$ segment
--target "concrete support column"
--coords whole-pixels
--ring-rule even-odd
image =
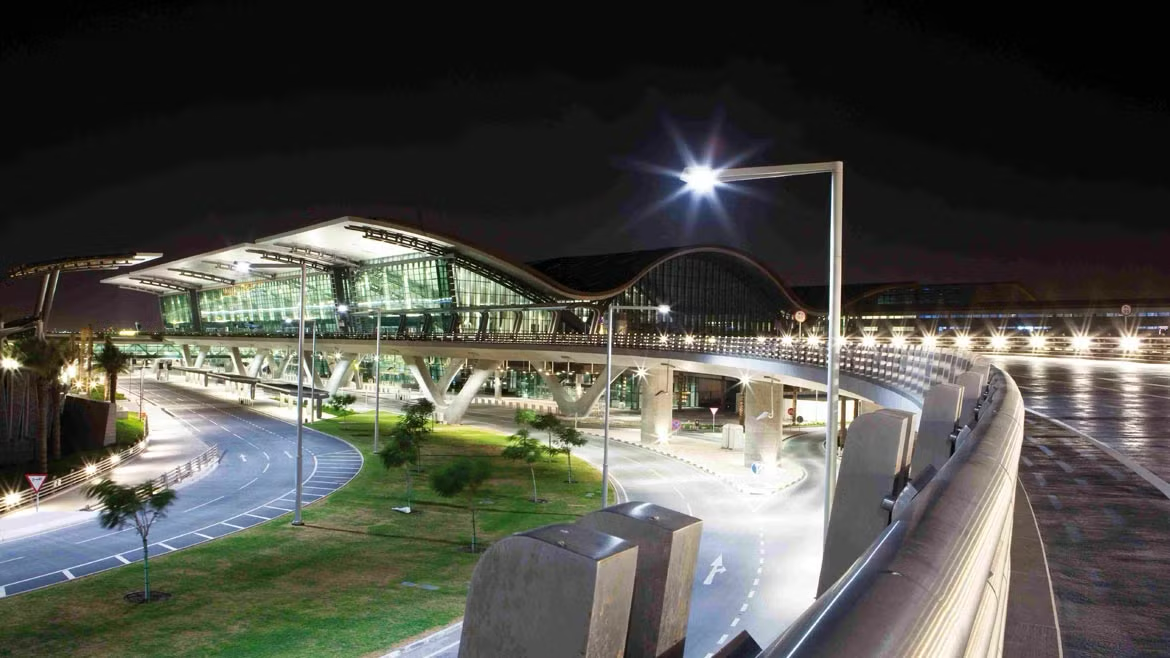
[[[208,353],[210,348],[207,346],[198,346],[198,352],[193,365],[191,367],[198,369],[203,367],[203,364]]]
[[[772,381],[752,381],[746,388],[744,395],[744,410],[745,436],[744,465],[749,466],[754,462],[760,462],[767,468],[775,467],[779,462],[782,432],[783,384]]]
[[[246,371],[241,353],[238,347],[234,346],[230,348],[230,352],[234,369],[234,373],[238,375],[244,375]]]
[[[312,387],[318,389],[322,389],[323,387],[321,379],[316,372],[313,372],[312,365],[313,359],[311,351],[305,350],[302,355],[302,366],[306,374],[311,376]]]
[[[264,348],[257,348],[255,356],[249,366],[247,374],[250,377],[256,378],[260,377],[265,361],[271,358],[271,350]]]
[[[495,361],[476,361],[471,364],[472,370],[459,393],[453,397],[444,411],[442,420],[450,424],[459,424],[472,400],[492,372],[495,365]]]
[[[501,380],[502,371],[498,369],[493,372],[494,379],[493,384],[493,398],[498,401],[502,399],[502,378]]]
[[[446,393],[455,377],[461,370],[466,360],[456,358],[450,360],[440,380],[437,382],[432,378],[423,356],[408,356],[403,358],[409,370],[419,384],[420,389],[424,396],[434,404],[440,420],[444,419],[443,413],[447,405]]]
[[[336,395],[338,391],[349,377],[357,362],[359,356],[355,353],[343,353],[338,357],[330,376],[326,389],[330,396]]]
[[[922,413],[917,436],[914,445],[911,474],[916,480],[929,465],[939,471],[952,453],[951,434],[954,430],[960,413],[964,388],[953,384],[937,384],[925,393]]]
[[[890,521],[890,511],[882,506],[884,498],[895,498],[905,484],[910,458],[914,413],[893,409],[882,410],[855,418],[847,436],[832,508],[817,592],[818,596],[829,588],[868,547]]]
[[[581,392],[579,396],[562,385],[555,375],[547,372],[540,372],[541,377],[549,388],[561,414],[567,416],[578,417],[585,416],[597,401],[604,394],[605,383],[598,380],[588,389]],[[624,372],[626,368],[614,368],[615,380]]]
[[[193,358],[192,358],[189,345],[184,344],[179,346],[182,358],[182,365],[185,367],[192,367],[193,363]]]
[[[669,368],[655,368],[649,370],[641,383],[640,397],[641,415],[641,442],[645,444],[667,439],[671,431],[673,388]]]

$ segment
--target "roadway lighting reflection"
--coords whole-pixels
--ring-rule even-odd
[[[1046,338],[1041,335],[1032,335],[1029,340],[1029,345],[1034,349],[1040,349],[1044,347],[1046,343]]]
[[[1073,337],[1071,343],[1074,350],[1081,351],[1089,349],[1091,347],[1092,339],[1088,336],[1081,335]]]
[[[990,342],[991,347],[996,350],[1001,350],[1005,348],[1007,344],[1007,337],[1003,335],[995,335],[991,337]]]
[[[1121,337],[1120,345],[1121,349],[1126,352],[1133,352],[1139,350],[1141,341],[1137,336],[1130,335]]]

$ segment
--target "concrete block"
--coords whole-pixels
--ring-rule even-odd
[[[579,525],[623,539],[638,546],[637,569],[625,653],[626,658],[682,657],[684,649],[692,588],[702,529],[702,520],[649,503],[629,502],[588,514],[577,521]]]
[[[964,391],[959,420],[959,425],[965,425],[972,424],[974,420],[974,408],[977,401],[982,395],[986,379],[978,372],[969,370],[957,376],[955,384],[963,387]]]
[[[756,381],[747,386],[744,396],[744,426],[745,432],[744,465],[749,466],[754,462],[762,462],[767,468],[778,464],[780,445],[782,438],[782,420],[783,386],[778,383]]]
[[[639,550],[635,544],[576,524],[556,524],[513,535],[494,544],[481,558],[473,574],[467,600],[459,650],[459,658],[495,658],[500,656],[542,658],[610,658],[624,655]]]
[[[835,493],[818,587],[818,596],[829,588],[866,549],[890,522],[890,512],[882,507],[883,499],[895,497],[905,482],[911,451],[911,430],[915,414],[902,410],[885,409],[859,416],[854,420],[848,432]]]
[[[922,414],[916,439],[914,443],[911,473],[912,478],[924,471],[927,466],[933,465],[937,472],[952,454],[952,445],[949,437],[954,430],[960,414],[964,387],[952,384],[940,384],[932,387],[925,393]]]
[[[742,425],[734,424],[726,424],[722,426],[722,447],[726,449],[735,450],[744,450],[744,429]]]

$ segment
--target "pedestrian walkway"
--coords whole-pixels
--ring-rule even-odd
[[[153,403],[145,402],[144,407],[149,420],[150,430],[147,447],[134,459],[113,469],[107,476],[115,482],[125,485],[138,484],[157,477],[190,461],[201,454],[209,447],[196,437],[190,430]],[[70,525],[86,522],[98,514],[87,509],[91,501],[84,495],[85,485],[80,485],[40,503],[39,510],[28,508],[0,516],[0,543]],[[178,486],[182,486],[192,481],[188,479]]]

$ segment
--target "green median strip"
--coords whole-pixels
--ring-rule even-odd
[[[479,429],[439,426],[423,448],[421,477],[416,477],[410,516],[391,510],[404,504],[405,482],[401,468],[386,469],[372,452],[373,414],[366,413],[313,423],[317,429],[345,438],[361,450],[367,462],[347,487],[304,509],[305,527],[290,527],[291,514],[219,540],[171,554],[151,553],[151,588],[172,594],[168,601],[136,605],[125,602],[121,595],[143,588],[140,563],[0,600],[0,656],[57,655],[84,656],[347,656],[380,655],[388,649],[461,617],[468,585],[478,555],[470,553],[471,525],[463,496],[444,499],[428,487],[428,473],[462,456],[491,461],[492,477],[477,493],[477,541],[490,544],[512,533],[551,523],[572,521],[599,506],[600,474],[579,460],[574,463],[574,484],[567,484],[567,464],[563,454],[534,465],[544,504],[532,504],[532,477],[528,464],[501,458],[507,437]],[[395,419],[384,414],[380,433],[386,437]],[[150,535],[153,542],[168,538],[164,525]]]

